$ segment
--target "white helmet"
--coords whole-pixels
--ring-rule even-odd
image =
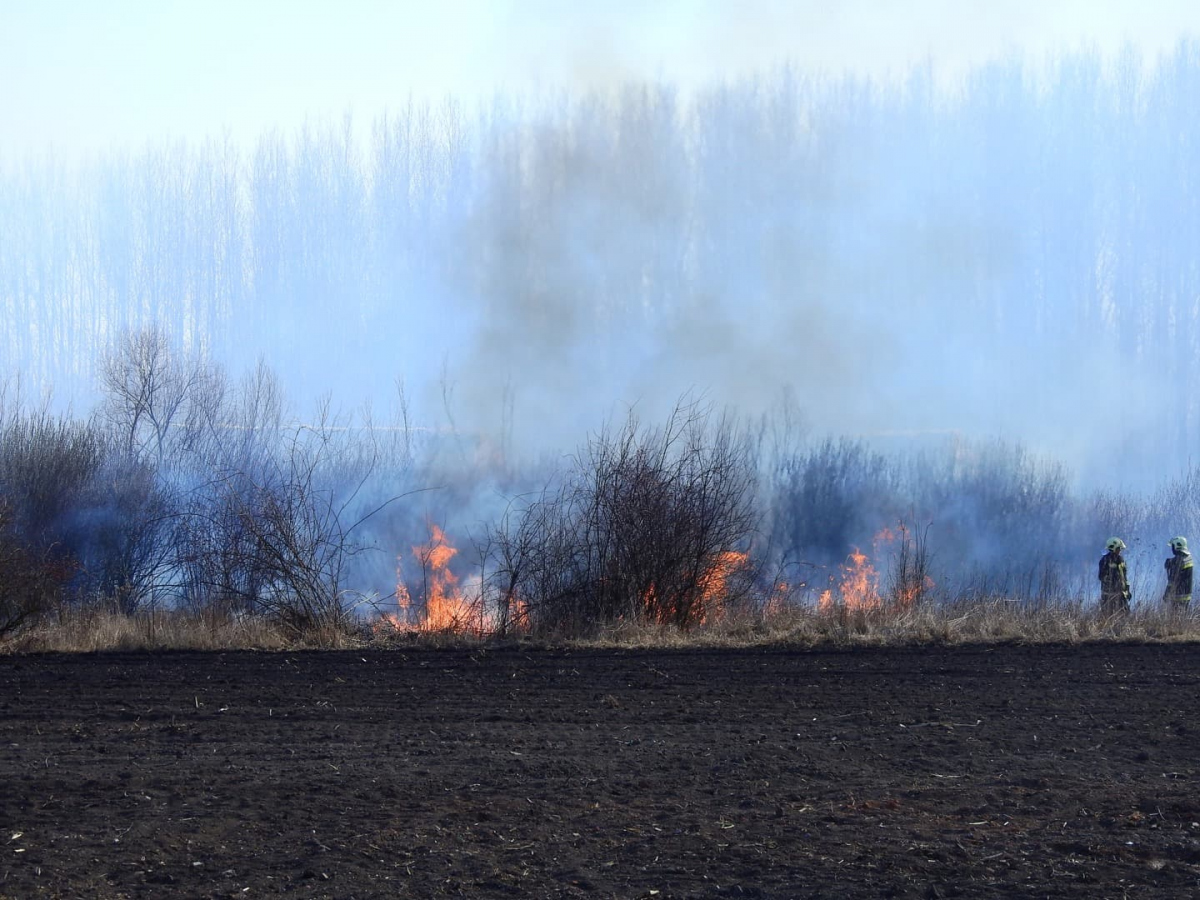
[[[1126,544],[1121,539],[1116,537],[1111,537],[1106,544],[1106,549],[1110,552],[1118,552],[1123,550],[1126,548]]]

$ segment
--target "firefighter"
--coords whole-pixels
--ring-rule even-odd
[[[1122,555],[1126,545],[1121,539],[1114,537],[1108,540],[1106,544],[1107,553],[1099,560],[1099,578],[1101,586],[1101,613],[1107,616],[1129,611],[1131,592],[1128,579],[1126,563]]]
[[[1169,544],[1173,555],[1165,561],[1167,582],[1162,599],[1169,608],[1181,611],[1186,610],[1191,600],[1193,576],[1193,559],[1187,548],[1186,537],[1179,536],[1170,540]]]

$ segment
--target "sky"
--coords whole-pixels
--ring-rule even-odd
[[[228,136],[247,143],[274,127],[288,132],[310,119],[339,118],[348,111],[361,122],[414,98],[483,101],[493,94],[601,88],[637,79],[668,80],[684,91],[786,61],[811,69],[888,77],[918,63],[929,62],[940,79],[949,82],[972,66],[1016,51],[1037,57],[1064,45],[1090,44],[1109,54],[1129,41],[1150,58],[1184,36],[1200,34],[1200,4],[1190,0],[904,0],[574,0],[441,0],[437,3],[376,0],[106,0],[0,0],[0,159],[14,160],[47,152],[70,159],[112,149],[183,138],[192,141]]]

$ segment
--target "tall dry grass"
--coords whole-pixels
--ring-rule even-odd
[[[679,647],[831,646],[846,647],[973,644],[982,643],[1073,644],[1092,641],[1161,642],[1200,641],[1200,617],[1195,610],[1180,613],[1160,608],[1138,608],[1122,616],[1104,617],[1097,610],[1070,603],[1036,605],[996,599],[899,610],[884,609],[819,611],[810,607],[798,607],[767,615],[751,613],[727,616],[720,621],[685,632],[629,623],[617,625],[576,645],[595,647]]]
[[[172,611],[142,612],[131,614],[95,609],[64,609],[50,620],[18,633],[0,646],[0,650],[19,653],[182,650],[283,649],[293,645],[278,626],[263,618],[189,614]]]
[[[511,636],[495,640],[527,646],[607,649],[800,647],[879,647],[992,643],[1069,644],[1096,642],[1166,643],[1200,641],[1200,609],[1181,613],[1159,608],[1138,608],[1123,616],[1103,617],[1096,609],[1069,602],[1036,605],[996,599],[927,606],[908,610],[879,609],[819,611],[812,607],[795,607],[768,614],[752,612],[728,614],[717,621],[685,630],[663,625],[618,623],[584,639],[567,635]],[[203,651],[250,649],[264,650],[429,647],[480,647],[493,642],[488,636],[442,632],[399,633],[392,629],[371,628],[369,623],[344,629],[331,628],[299,636],[266,617],[201,615],[170,611],[142,612],[130,615],[110,611],[65,609],[53,618],[0,642],[0,653],[192,650]]]

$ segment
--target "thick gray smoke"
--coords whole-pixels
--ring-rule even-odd
[[[1180,139],[1163,133],[1174,120],[1172,97],[1198,69],[1193,46],[1181,45],[1175,58],[1139,83],[1130,58],[1108,66],[1085,54],[1068,55],[1042,76],[1014,62],[975,71],[959,95],[947,97],[919,70],[901,87],[816,79],[788,70],[708,93],[685,105],[666,87],[634,87],[612,98],[568,103],[496,125],[476,204],[450,241],[484,263],[455,269],[450,294],[469,301],[462,313],[475,318],[467,351],[451,364],[481,431],[512,410],[519,435],[561,444],[615,403],[661,404],[692,388],[743,411],[758,412],[785,387],[794,389],[818,430],[867,436],[940,434],[997,435],[1026,442],[1069,463],[1087,482],[1143,488],[1185,464],[1196,412],[1186,393],[1196,329],[1188,232],[1198,224],[1197,198],[1175,189],[1187,163]],[[498,403],[498,383],[514,400]]]

